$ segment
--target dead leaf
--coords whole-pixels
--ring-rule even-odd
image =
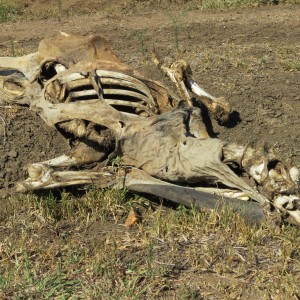
[[[138,223],[140,220],[140,218],[137,213],[133,210],[131,210],[128,215],[126,219],[124,224],[126,224],[124,225],[130,227],[136,223]]]

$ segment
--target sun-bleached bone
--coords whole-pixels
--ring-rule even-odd
[[[95,172],[87,171],[55,171],[51,167],[50,169],[41,171],[42,176],[33,178],[29,177],[25,181],[17,183],[16,190],[18,192],[25,192],[29,190],[35,190],[46,189],[78,185],[90,184],[94,184],[101,188],[108,187],[117,184],[116,178],[116,174],[107,170],[99,171]]]
[[[39,53],[37,52],[35,53],[34,53],[19,57],[0,57],[0,64],[1,68],[6,68],[14,70],[18,70],[20,72],[25,75],[25,76],[28,80],[32,80],[34,78],[40,67],[39,60]]]
[[[59,78],[60,83],[65,83],[72,82],[72,81],[76,82],[77,80],[86,79],[87,75],[88,74],[80,73],[72,73],[70,74],[66,75],[68,76],[63,76]]]
[[[188,88],[195,94],[199,96],[199,97],[203,96],[212,100],[215,101],[217,98],[211,95],[201,88],[193,79],[189,78],[187,81]]]
[[[250,197],[245,194],[245,193],[238,190],[228,189],[217,188],[205,187],[196,187],[195,190],[204,192],[212,194],[222,196],[220,197],[225,197],[230,198],[237,199],[241,200],[246,201],[250,200]]]
[[[38,64],[30,74],[21,66],[18,70],[24,75],[8,77],[12,82],[2,80],[9,96],[5,100],[9,103],[26,104],[40,115],[47,124],[71,135],[72,140],[78,141],[77,146],[67,154],[55,159],[32,165],[29,169],[29,178],[23,183],[23,189],[36,189],[97,182],[101,183],[101,177],[107,185],[104,167],[108,166],[111,159],[117,156],[122,156],[122,165],[126,167],[134,167],[145,173],[144,180],[149,180],[147,184],[139,185],[139,191],[149,192],[158,195],[162,194],[176,202],[175,194],[181,196],[183,205],[187,200],[187,195],[191,196],[204,191],[224,196],[238,197],[244,200],[248,197],[258,202],[261,207],[267,209],[273,206],[288,219],[299,225],[299,169],[286,167],[272,152],[260,147],[238,145],[209,137],[199,109],[194,107],[194,101],[201,101],[219,122],[227,122],[231,109],[229,103],[223,99],[211,96],[196,84],[188,64],[182,60],[175,62],[169,67],[161,66],[175,84],[178,92],[185,102],[185,106],[181,104],[180,98],[160,83],[147,79],[121,61],[114,53],[101,36],[76,37],[63,35],[53,39],[41,41],[38,53],[32,56],[31,65]],[[99,171],[62,171],[55,168],[79,167],[97,163]],[[242,172],[252,180],[252,185],[236,174]],[[11,65],[5,60],[5,67],[14,69],[16,60],[13,59]],[[23,65],[29,65],[30,56],[25,56]],[[154,181],[162,190],[157,192],[157,187],[151,188]],[[194,185],[193,189],[181,185]],[[129,179],[134,172],[126,175]],[[192,94],[198,96],[194,100]],[[13,90],[21,86],[20,90]],[[202,185],[208,186],[207,190]]]
[[[79,171],[55,171],[50,167],[40,176],[32,178],[30,177],[25,181],[17,185],[17,191],[22,192],[29,190],[36,190],[44,188],[51,188],[64,187],[70,185],[74,185],[93,184],[100,188],[111,187],[122,189],[127,189],[134,192],[147,192],[162,197],[166,197],[177,203],[191,207],[211,209],[221,209],[225,205],[229,206],[237,212],[243,215],[247,221],[254,223],[262,221],[264,218],[263,210],[260,206],[250,202],[244,201],[242,202],[225,195],[233,192],[229,190],[224,190],[222,194],[219,190],[214,191],[209,188],[195,188],[181,187],[162,181],[151,176],[145,172],[135,168],[121,169],[117,173],[111,168],[104,168],[100,171],[95,172]],[[236,192],[237,196],[243,197],[238,199],[244,200],[245,195],[241,193]]]
[[[273,202],[276,208],[282,213],[284,217],[289,219],[289,222],[294,223],[292,224],[299,225],[300,223],[300,198],[294,195],[282,195],[277,197],[276,197]]]
[[[227,122],[232,109],[230,104],[223,98],[217,98],[212,96],[208,93],[196,83],[192,76],[192,72],[190,67],[188,63],[183,60],[179,60],[173,63],[169,67],[162,65],[156,56],[154,61],[170,78],[177,88],[181,95],[187,102],[190,107],[194,106],[193,105],[192,100],[189,94],[189,90],[196,95],[198,100],[212,113],[215,119],[222,123]]]
[[[154,101],[150,91],[146,84],[145,84],[139,80],[131,76],[117,72],[108,71],[102,70],[96,70],[96,74],[100,77],[104,84],[113,84],[117,83],[122,84],[122,82],[125,87],[132,87],[140,90],[151,99],[153,105],[155,106],[156,104]],[[110,80],[116,80],[114,81],[108,81]]]
[[[65,155],[62,155],[53,159],[47,160],[40,163],[38,163],[35,165],[39,165],[41,164],[50,167],[67,167],[74,166],[76,163],[76,159],[67,155],[63,154]],[[33,166],[36,164],[31,165]]]
[[[300,176],[300,172],[298,168],[296,167],[291,167],[289,171],[290,176],[293,181],[295,182],[299,181]]]

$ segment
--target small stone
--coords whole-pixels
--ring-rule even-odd
[[[18,152],[15,150],[10,150],[12,151],[8,152],[8,156],[11,158],[16,158],[18,156]]]

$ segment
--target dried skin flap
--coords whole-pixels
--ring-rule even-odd
[[[82,61],[87,61],[91,62],[99,60],[108,61],[112,61],[118,63],[122,63],[121,61],[114,52],[108,44],[106,40],[100,35],[79,36],[75,36],[71,35],[67,37],[63,35],[58,35],[53,38],[47,39],[42,40],[39,45],[38,51],[40,56],[42,60],[46,60],[50,58],[55,58],[61,62],[65,62],[67,67]]]
[[[220,160],[225,142],[218,139],[209,139],[203,140],[193,137],[187,128],[190,111],[178,110],[163,115],[157,116],[146,122],[141,126],[141,121],[136,126],[139,127],[135,130],[129,129],[134,132],[122,141],[123,158],[125,165],[133,165],[144,170],[151,175],[164,180],[178,182],[198,182],[207,179],[217,179],[217,177],[208,175],[213,164],[222,164]]]

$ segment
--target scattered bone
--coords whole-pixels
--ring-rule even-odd
[[[69,37],[70,35],[62,31],[60,31],[60,34],[65,37]]]

